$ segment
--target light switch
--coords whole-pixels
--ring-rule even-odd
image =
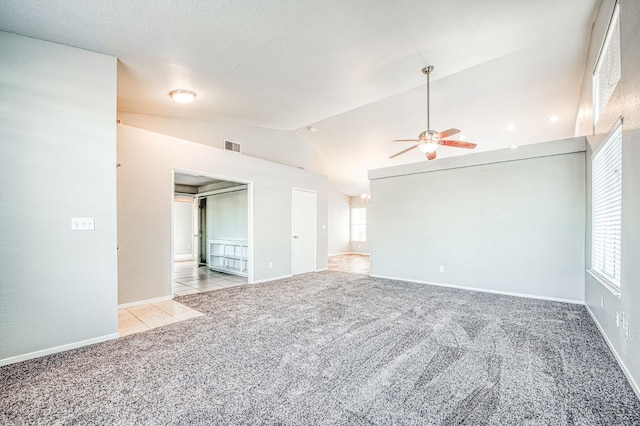
[[[95,229],[94,222],[94,218],[92,217],[90,218],[72,218],[71,229],[80,231],[93,230]]]

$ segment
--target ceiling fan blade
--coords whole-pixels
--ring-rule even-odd
[[[469,142],[465,142],[452,140],[440,140],[439,139],[438,144],[446,146],[461,148],[471,149],[476,148],[477,144]]]
[[[426,157],[428,160],[432,160],[436,158],[436,151],[431,151],[433,152],[426,153]]]
[[[419,146],[422,143],[418,143],[414,145],[393,155],[388,158],[390,159],[396,157],[409,151]]]
[[[395,139],[397,140],[393,140],[393,142],[417,142],[420,140],[416,139]]]
[[[438,136],[439,139],[443,139],[451,136],[456,134],[460,132],[460,130],[453,128],[446,130],[439,133]]]

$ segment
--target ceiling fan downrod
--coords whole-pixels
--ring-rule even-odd
[[[430,82],[430,73],[433,71],[434,67],[432,66],[426,66],[426,67],[422,69],[422,73],[426,75],[427,77],[426,92],[427,90],[427,132],[429,132],[430,128],[430,86],[429,88]]]

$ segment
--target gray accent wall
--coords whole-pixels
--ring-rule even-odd
[[[640,204],[640,98],[640,13],[640,3],[634,0],[620,0],[620,17],[622,74],[621,79],[594,129],[592,120],[591,77],[600,47],[603,41],[615,2],[611,0],[603,0],[594,24],[582,91],[577,131],[589,135],[587,173],[586,268],[591,268],[591,154],[597,150],[609,130],[621,116],[624,120],[622,138],[622,248],[621,271],[621,296],[614,295],[589,273],[585,277],[585,302],[613,351],[620,362],[636,393],[640,398]],[[629,339],[625,338],[622,324],[616,325],[616,313],[624,313],[624,320],[629,326]]]
[[[249,205],[254,207],[254,219],[248,228],[254,232],[253,255],[254,282],[292,275],[292,187],[317,191],[317,269],[327,268],[327,177],[284,165],[125,125],[118,125],[118,162],[122,164],[118,171],[118,257],[119,303],[123,304],[167,296],[171,294],[171,205],[173,194],[173,174],[175,170],[237,182],[253,182],[253,192],[250,196]]]
[[[247,189],[229,192],[212,195],[206,197],[206,222],[207,240],[248,240],[248,198]]]
[[[493,151],[402,166],[370,172],[371,275],[484,290],[580,302],[584,301],[584,280],[585,170],[584,137],[580,139],[524,146],[516,150]]]
[[[0,32],[0,181],[2,185],[0,198],[0,364],[92,342],[117,337],[116,172],[116,58],[56,44]],[[94,217],[95,231],[71,231],[72,217]]]

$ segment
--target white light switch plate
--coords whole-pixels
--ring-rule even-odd
[[[94,222],[94,218],[90,217],[92,218],[72,218],[71,229],[74,230],[93,230],[95,229]]]

